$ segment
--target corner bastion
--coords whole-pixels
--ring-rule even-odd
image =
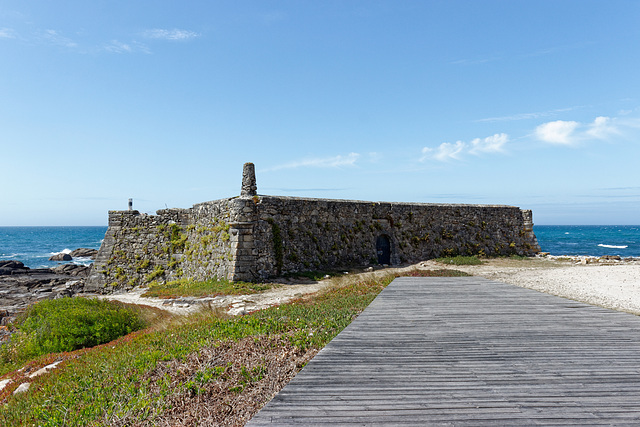
[[[107,293],[136,286],[185,278],[200,280],[216,277],[232,280],[259,281],[293,272],[368,266],[374,264],[394,265],[417,262],[437,257],[461,255],[520,255],[531,256],[540,251],[533,229],[532,212],[511,206],[491,205],[369,202],[258,195],[253,163],[244,165],[241,196],[197,204],[187,209],[162,209],[155,215],[142,214],[135,210],[109,212],[109,226],[85,287],[87,291]]]

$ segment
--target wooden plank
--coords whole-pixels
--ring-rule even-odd
[[[477,277],[464,278],[399,278],[386,288],[359,317],[330,343],[270,402],[249,422],[250,426],[275,425],[403,425],[429,424],[488,425],[639,424],[640,417],[640,318],[633,316]]]

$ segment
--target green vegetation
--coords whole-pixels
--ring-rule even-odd
[[[283,265],[283,255],[284,251],[280,227],[271,217],[266,221],[271,225],[272,231],[274,251],[274,254],[276,262],[276,266],[277,274],[281,274],[282,269]],[[316,237],[312,236],[314,238]]]
[[[45,300],[33,305],[17,319],[14,326],[17,330],[9,345],[3,346],[0,352],[0,360],[3,364],[10,363],[19,363],[33,357],[56,352],[66,352],[106,343],[142,328],[145,324],[138,313],[120,303],[96,299],[74,298],[64,298],[53,300]]]
[[[146,297],[169,298],[177,298],[187,296],[202,297],[206,296],[251,294],[265,291],[272,288],[273,284],[243,282],[239,281],[233,282],[226,279],[221,279],[216,278],[203,281],[198,281],[187,279],[183,279],[162,284],[155,283],[150,285],[148,290],[142,295]]]
[[[483,262],[476,256],[455,256],[453,257],[448,257],[438,258],[434,261],[444,264],[459,265],[479,265]]]
[[[70,355],[59,354],[33,360],[30,366],[41,366],[57,358],[64,361],[57,369],[38,378],[27,392],[13,397],[10,390],[3,395],[5,404],[0,412],[0,425],[30,425],[47,426],[70,425],[172,425],[171,416],[206,404],[207,421],[198,419],[204,424],[217,424],[243,415],[247,405],[254,401],[251,392],[281,379],[284,366],[294,375],[317,350],[325,345],[357,316],[397,275],[378,277],[372,275],[343,277],[336,280],[332,287],[312,298],[296,300],[290,303],[240,317],[230,318],[213,311],[178,319],[161,326],[130,334],[106,345]],[[402,275],[425,276],[458,275],[463,273],[448,270],[416,271]],[[6,365],[0,365],[0,372],[7,372]]]
[[[151,282],[155,280],[157,278],[164,275],[165,272],[163,267],[157,264],[153,271],[146,276],[145,279],[146,282]]]

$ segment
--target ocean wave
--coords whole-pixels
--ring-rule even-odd
[[[11,254],[6,254],[2,253],[4,254],[0,254],[0,258],[2,259],[7,258],[13,258],[18,257],[24,255],[24,254],[13,253]]]
[[[65,254],[69,254],[73,251],[70,249],[66,248],[59,252],[51,252],[50,255],[57,255],[62,253]]]
[[[614,245],[598,244],[597,246],[606,248],[617,249],[624,249],[628,248],[628,245],[624,245],[618,246]]]

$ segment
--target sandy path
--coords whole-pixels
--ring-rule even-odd
[[[135,289],[129,292],[99,296],[102,298],[121,301],[126,303],[148,305],[166,310],[175,314],[191,314],[205,307],[216,307],[227,308],[228,314],[233,315],[243,314],[287,302],[293,299],[317,292],[330,284],[328,280],[306,284],[293,284],[289,285],[283,284],[262,293],[249,295],[222,296],[206,298],[192,298],[166,299],[142,297],[146,289]]]

